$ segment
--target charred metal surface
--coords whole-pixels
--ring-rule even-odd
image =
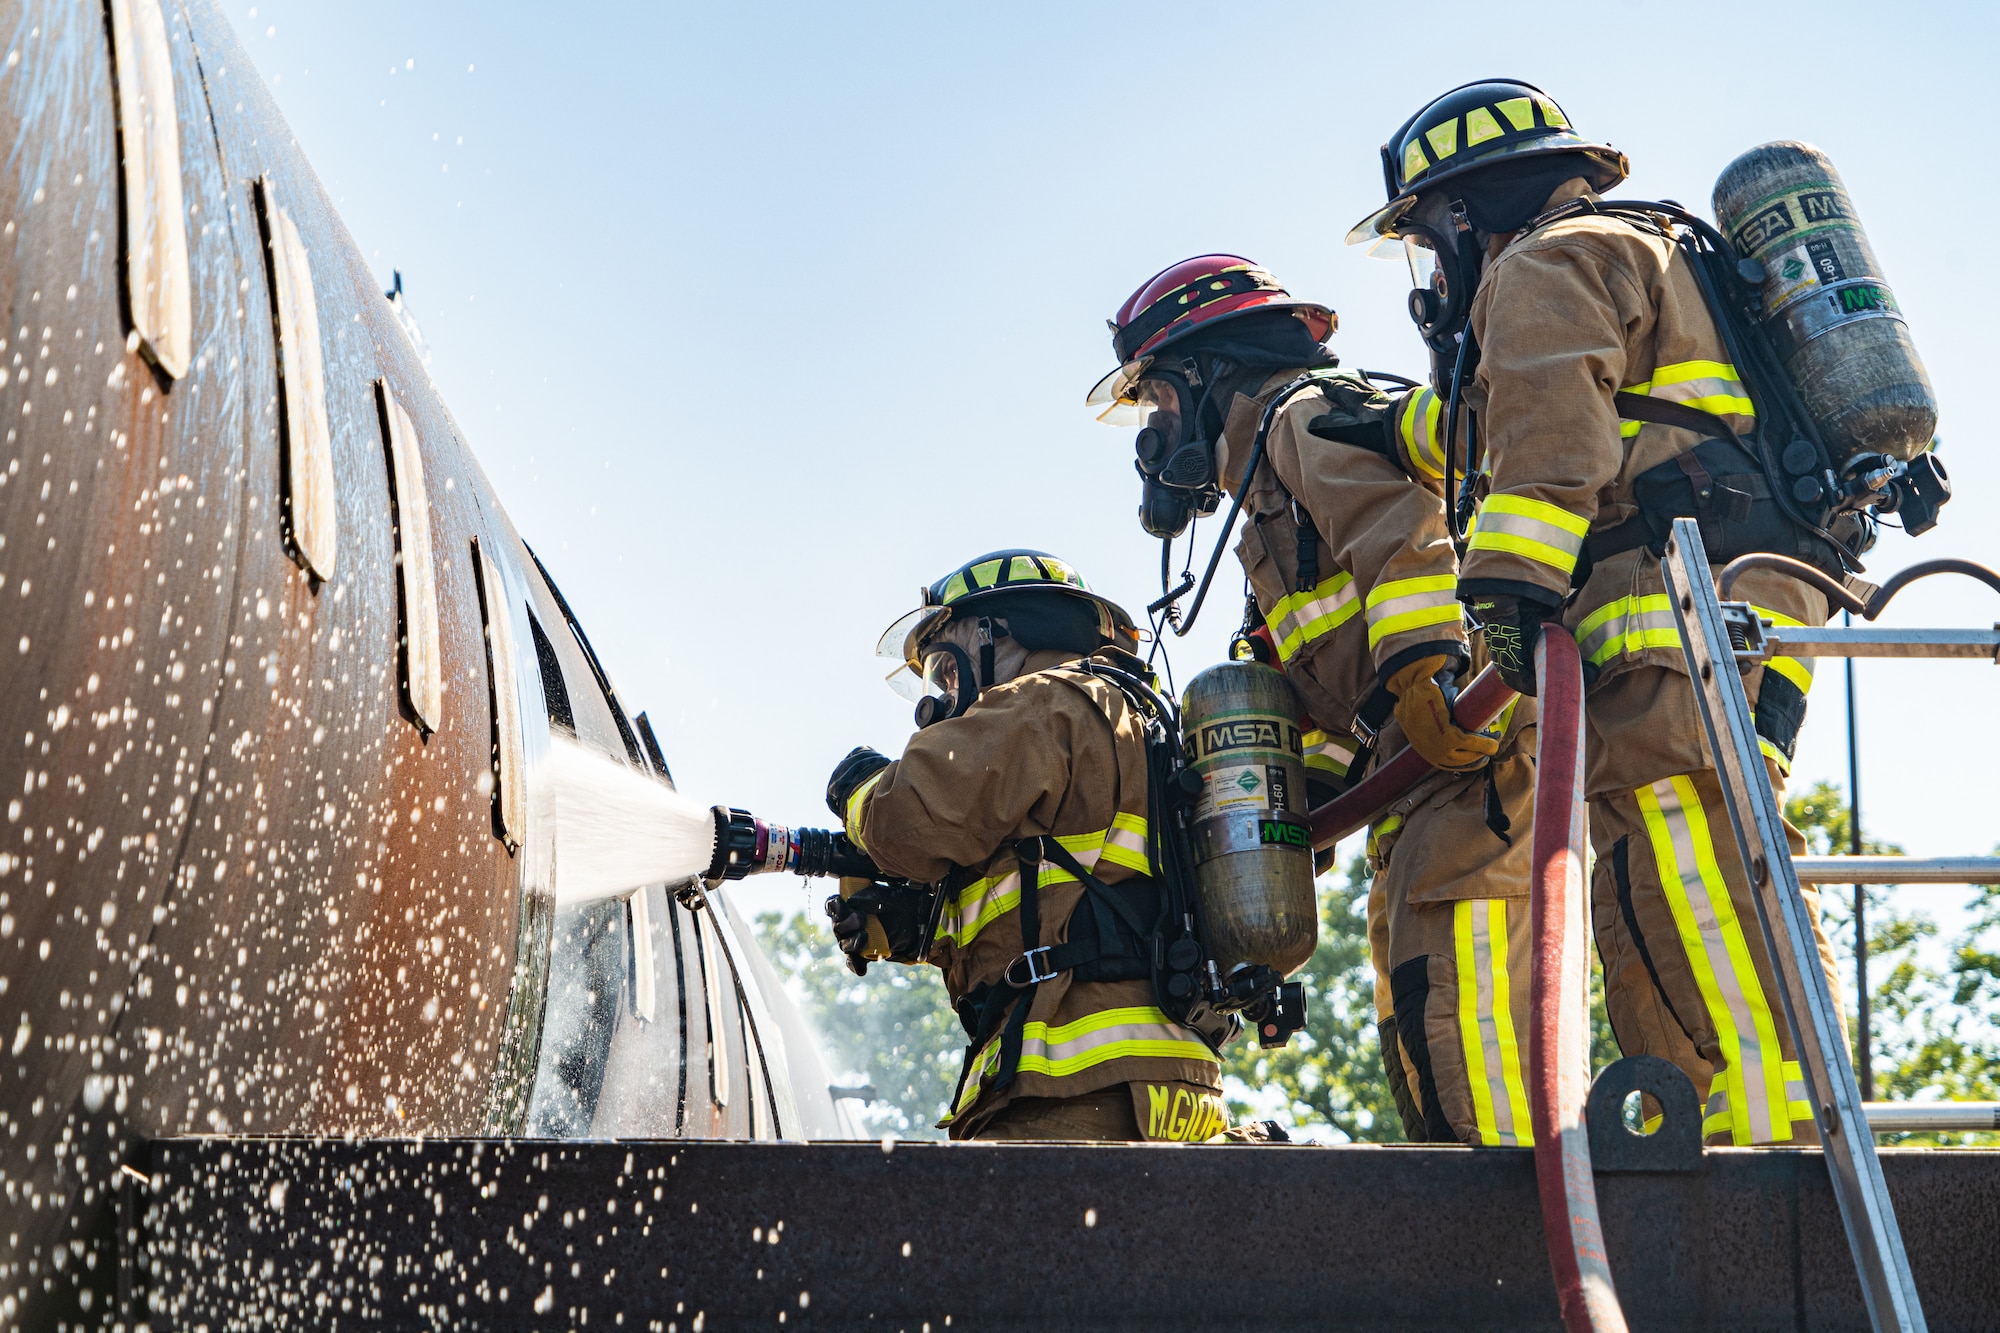
[[[633,767],[648,767],[606,676],[502,509],[382,291],[212,0],[118,0],[166,32],[146,87],[172,86],[173,106],[146,105],[151,127],[176,129],[186,230],[187,362],[164,375],[134,332],[109,0],[0,0],[0,556],[0,1189],[0,1326],[104,1323],[105,1308],[80,1305],[103,1271],[121,1160],[135,1137],[195,1133],[468,1134],[521,1129],[534,1099],[568,1107],[559,1127],[573,1133],[771,1134],[776,1127],[708,1098],[708,1027],[694,1015],[695,1053],[676,1005],[702,1006],[702,976],[677,945],[693,935],[655,886],[642,909],[558,913],[549,898],[554,826],[534,771],[551,735],[529,617],[546,633],[579,741]],[[271,254],[257,213],[259,181],[284,206],[311,289],[325,421],[321,532],[338,536],[303,565],[288,548],[286,438]],[[437,619],[435,712],[421,726],[400,674],[404,610],[384,395],[406,414],[428,522]],[[514,643],[529,839],[517,852],[495,835],[491,796],[492,708],[474,541],[496,566]],[[580,976],[611,1002],[557,1025],[580,1040],[542,1042],[543,1020]],[[759,1045],[739,1021],[716,1056],[747,1087]],[[143,288],[157,292],[182,262],[170,244],[144,257]],[[742,978],[724,961],[722,1014],[740,1019]],[[830,1133],[834,1104],[822,1096],[818,1122],[784,1132]]]
[[[963,1330],[1045,1328],[1548,1330],[1558,1322],[1528,1150],[896,1145],[467,1142],[327,1143],[205,1141],[153,1144],[143,1214],[141,1310],[170,1327],[250,1326],[281,1311],[300,1326],[707,1330],[775,1327]],[[1611,1260],[1633,1329],[1865,1330],[1868,1325],[1823,1161],[1816,1152],[1715,1150],[1694,1173],[1611,1175],[1598,1182]],[[1938,1332],[2000,1327],[2000,1153],[1888,1150],[1882,1156],[1931,1324]]]

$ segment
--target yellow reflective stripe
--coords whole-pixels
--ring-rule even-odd
[[[1351,736],[1337,736],[1321,730],[1310,730],[1302,738],[1305,765],[1309,768],[1325,770],[1343,778],[1349,773],[1357,748]]]
[[[962,949],[971,943],[985,928],[1020,905],[1020,878],[1018,870],[999,876],[983,878],[961,890],[942,925],[944,938]],[[1089,834],[1057,836],[1056,842],[1072,853],[1086,870],[1093,870],[1100,860],[1148,875],[1152,870],[1147,854],[1148,824],[1142,815],[1119,813],[1110,830]],[[1043,863],[1037,878],[1038,889],[1076,881],[1075,875],[1052,863]]]
[[[1586,661],[1594,666],[1601,666],[1614,657],[1635,654],[1647,648],[1678,648],[1682,645],[1673,620],[1670,599],[1664,593],[1613,599],[1591,613],[1576,627],[1579,648]]]
[[[1399,435],[1406,457],[1418,472],[1433,479],[1441,479],[1444,474],[1444,459],[1440,442],[1440,433],[1443,402],[1430,388],[1410,392],[1405,398],[1403,409],[1399,416]]]
[[[1727,1127],[1736,1146],[1784,1142],[1792,1138],[1777,1029],[1710,838],[1710,824],[1689,776],[1679,775],[1634,791],[1652,844],[1661,884],[1714,1029],[1725,1066],[1715,1076],[1726,1092]],[[1714,1097],[1706,1124],[1714,1119]]]
[[[1304,646],[1330,632],[1353,617],[1360,609],[1350,575],[1343,571],[1323,580],[1311,591],[1292,593],[1281,599],[1266,617],[1266,624],[1276,642],[1281,661],[1289,663]]]
[[[1795,659],[1783,656],[1775,656],[1764,663],[1766,669],[1790,681],[1803,693],[1809,692],[1813,679],[1813,670],[1810,664],[1811,659]]]
[[[956,1104],[952,1109],[953,1116],[963,1112],[976,1100],[983,1088],[984,1079],[994,1071],[1000,1061],[1002,1050],[1002,1034],[996,1034],[982,1050],[972,1057],[972,1068],[965,1076],[962,1090]]]
[[[1219,1058],[1192,1032],[1172,1022],[1162,1010],[1153,1006],[1135,1006],[1105,1010],[1056,1027],[1032,1019],[1024,1025],[1018,1071],[1062,1078],[1116,1059],[1137,1057],[1192,1060],[1219,1066]]]
[[[851,793],[846,803],[844,822],[846,834],[858,850],[866,851],[861,831],[862,805],[887,772],[886,766],[872,775]]]
[[[1150,873],[1151,867],[1147,852],[1148,824],[1143,816],[1121,812],[1114,816],[1112,828],[1106,834],[1101,857],[1103,861],[1132,869],[1140,873]]]
[[[1805,695],[1810,691],[1816,666],[1816,659],[1775,656],[1764,664],[1766,668],[1788,679]],[[1751,609],[1759,618],[1777,626],[1803,627],[1803,622],[1785,614],[1752,604]]]
[[[1784,1061],[1783,1068],[1788,1101],[1787,1108],[1794,1122],[1809,1121],[1813,1118],[1813,1109],[1801,1065],[1796,1061]]]
[[[1589,527],[1588,521],[1546,502],[1507,494],[1489,495],[1480,507],[1478,524],[1468,548],[1513,554],[1551,566],[1567,577],[1574,569]]]
[[[1677,403],[1717,415],[1732,414],[1755,418],[1754,407],[1732,363],[1707,360],[1691,360],[1657,367],[1652,379],[1625,387],[1625,392]],[[1632,438],[1646,423],[1626,419],[1621,424],[1620,437]]]
[[[1781,776],[1789,777],[1791,769],[1791,761],[1778,746],[1768,739],[1759,735],[1758,740],[1759,748],[1763,755],[1774,763]]]
[[[1371,650],[1383,638],[1412,629],[1459,621],[1461,614],[1456,596],[1457,582],[1455,574],[1442,574],[1388,581],[1370,590],[1365,602]]]
[[[1379,841],[1388,838],[1398,830],[1403,822],[1403,816],[1393,814],[1383,818],[1370,827],[1366,847],[1368,855],[1372,857],[1377,854]]]
[[[1525,1085],[1511,1011],[1511,989],[1507,963],[1506,899],[1480,899],[1455,902],[1454,913],[1460,1035],[1480,1142],[1485,1145],[1526,1146],[1533,1142]]]

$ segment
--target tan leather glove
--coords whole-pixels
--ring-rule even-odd
[[[1412,748],[1436,769],[1452,772],[1471,772],[1489,763],[1499,748],[1498,739],[1461,729],[1452,719],[1443,693],[1434,677],[1450,660],[1443,655],[1432,655],[1407,664],[1393,674],[1385,686],[1396,697],[1395,716]]]

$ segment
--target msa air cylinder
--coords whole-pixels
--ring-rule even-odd
[[[1765,325],[1828,449],[1835,468],[1842,471],[1860,455],[1883,454],[1908,462],[1930,447],[1937,419],[1937,402],[1902,316],[1838,172],[1823,151],[1801,142],[1780,141],[1753,148],[1732,161],[1717,180],[1712,199],[1717,222],[1740,256],[1758,261],[1764,272],[1762,303]]]
[[[1208,948],[1225,974],[1244,963],[1267,965],[1285,976],[1304,964],[1316,947],[1318,920],[1311,842],[1307,820],[1300,709],[1293,687],[1277,670],[1251,662],[1230,662],[1205,670],[1187,685],[1181,726],[1190,765],[1202,782],[1192,828],[1196,876]]]

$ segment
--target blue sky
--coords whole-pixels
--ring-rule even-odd
[[[1245,253],[1342,315],[1336,346],[1348,365],[1422,374],[1421,348],[1403,312],[1404,270],[1341,246],[1347,226],[1382,201],[1376,146],[1429,95],[1474,77],[1511,74],[1549,88],[1581,128],[1628,151],[1636,169],[1625,194],[1705,205],[1715,174],[1744,147],[1786,136],[1817,142],[1841,167],[1933,375],[1958,499],[1921,543],[1886,537],[1872,571],[1948,554],[2000,563],[2000,461],[1989,429],[1997,192],[1986,106],[2000,14],[1988,6],[1851,4],[1655,5],[1603,0],[1587,9],[1313,4],[717,5],[229,1],[225,8],[383,282],[398,267],[434,354],[433,374],[510,511],[578,611],[628,703],[651,711],[684,791],[798,824],[824,823],[824,775],[854,743],[897,751],[912,725],[869,652],[920,585],[983,550],[1025,544],[1066,555],[1103,591],[1137,608],[1156,593],[1158,548],[1137,529],[1129,433],[1096,424],[1080,400],[1111,360],[1104,321],[1137,283],[1173,260],[1213,249]],[[1982,664],[1917,667],[1863,664],[1864,822],[1919,853],[1979,853],[2000,839],[1992,809],[2000,780],[1953,742],[1990,726],[1999,676]],[[1823,664],[1799,773],[1845,779],[1839,666]],[[1940,582],[1902,595],[1891,622],[1992,624],[2000,598]],[[1183,678],[1219,656],[1240,604],[1228,561],[1203,622],[1174,655]],[[803,903],[791,886],[754,901]]]

